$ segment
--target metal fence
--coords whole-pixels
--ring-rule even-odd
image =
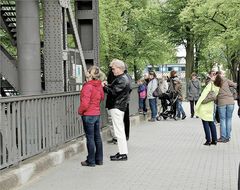
[[[6,98],[0,100],[0,113],[1,117],[0,132],[0,169],[35,155],[44,151],[62,144],[83,134],[82,124],[80,118],[77,113],[77,109],[79,105],[79,93],[63,93],[65,94],[43,95],[39,96]]]
[[[82,127],[82,122],[80,117],[77,112],[80,100],[79,92],[74,92],[70,93],[62,93],[45,95],[35,96],[22,96],[7,98],[1,98],[0,101],[0,170],[11,165],[16,165],[21,161],[38,154],[44,151],[48,151],[71,140],[84,135],[84,131]],[[137,86],[135,86],[131,94],[130,109],[130,115],[136,114],[138,111],[138,103]],[[104,103],[102,106],[101,114],[102,124],[101,128],[107,125],[108,118]]]

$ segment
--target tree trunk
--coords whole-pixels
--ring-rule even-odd
[[[193,72],[194,60],[194,46],[193,37],[189,37],[187,40],[186,49],[186,72],[185,76],[187,81],[189,80],[192,72]]]
[[[196,73],[198,74],[199,70],[198,68],[199,66],[199,61],[201,60],[200,55],[201,57],[201,43],[199,42],[197,43],[195,43],[195,48],[196,52],[195,63],[193,68]]]
[[[231,79],[235,82],[237,82],[237,72],[236,72],[238,68],[239,63],[240,64],[238,60],[237,53],[236,51],[234,54],[232,54],[230,63],[229,68],[231,75]]]
[[[135,62],[135,59],[134,62],[133,68],[134,74],[134,78],[136,83],[138,79],[137,70],[137,66]]]

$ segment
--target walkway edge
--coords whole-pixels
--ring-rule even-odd
[[[10,171],[7,171],[1,174],[0,175],[0,189],[3,190],[8,190],[14,188],[15,188],[26,183],[31,179],[49,168],[60,164],[65,160],[70,158],[75,155],[85,150],[85,140],[78,140],[65,147],[54,152],[47,153],[43,153],[27,160],[16,167],[18,168],[11,168]]]
[[[85,138],[81,138],[83,139],[78,139],[71,142],[64,147],[59,149],[55,152],[43,153],[27,160],[23,162],[17,166],[12,168],[7,171],[0,174],[0,189],[3,190],[9,190],[20,186],[25,184],[35,177],[39,174],[50,168],[58,165],[62,163],[66,160],[84,151],[86,148]],[[133,116],[130,118],[132,127],[138,125],[139,121],[140,123],[141,117],[137,116]],[[109,132],[108,128],[104,128],[106,129],[103,129],[102,134],[103,140],[106,140],[109,136]]]

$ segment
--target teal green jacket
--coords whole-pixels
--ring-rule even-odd
[[[204,88],[200,97],[197,102],[195,109],[195,115],[202,119],[202,120],[207,121],[214,121],[213,115],[214,111],[214,101],[209,102],[205,104],[202,104],[202,101],[206,98],[207,94],[211,91],[211,88],[217,95],[219,92],[219,87],[215,86],[212,81]]]

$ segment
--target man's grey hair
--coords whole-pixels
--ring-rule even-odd
[[[121,60],[117,59],[113,59],[111,63],[110,64],[112,67],[113,65],[119,68],[124,71],[125,71],[126,67],[124,62]]]

